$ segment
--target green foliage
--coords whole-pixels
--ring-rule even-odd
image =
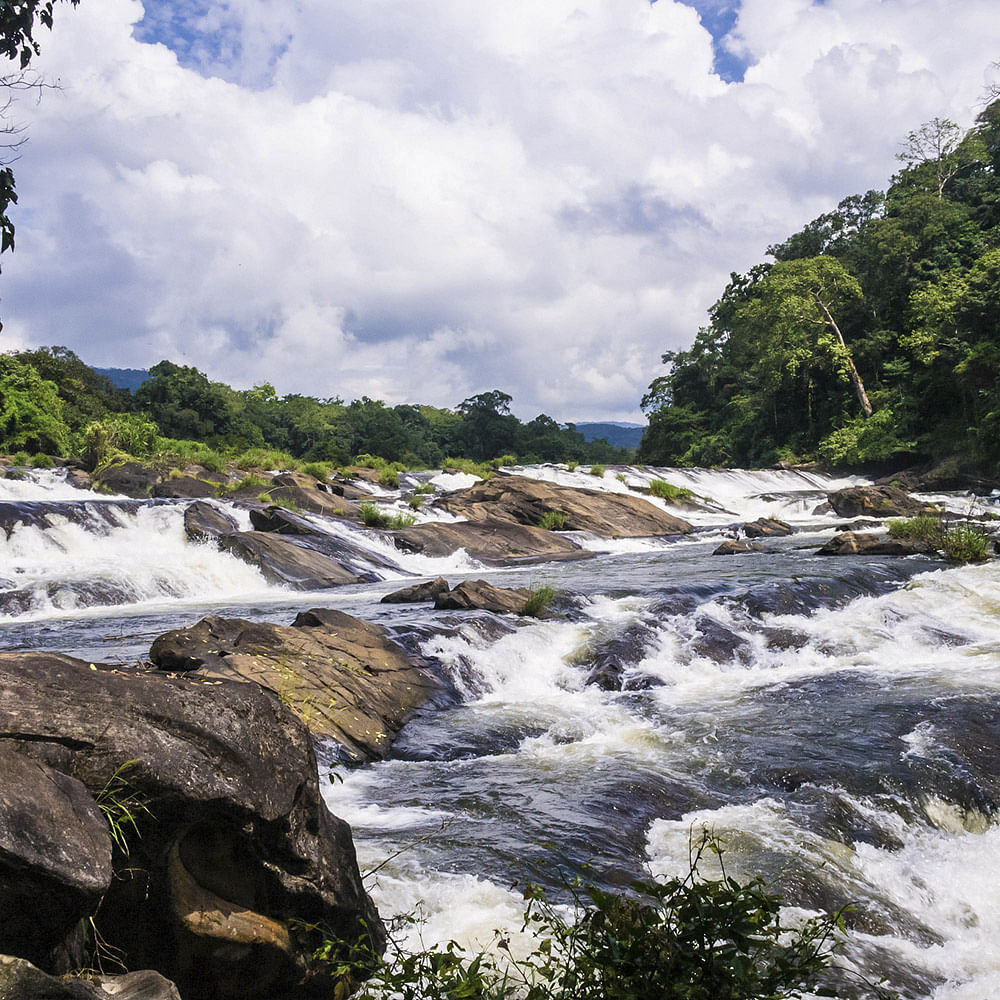
[[[526,887],[525,929],[532,932],[536,947],[526,958],[515,958],[499,936],[494,951],[468,952],[453,941],[407,952],[393,943],[386,959],[366,942],[347,944],[317,925],[301,925],[299,930],[311,938],[313,962],[339,982],[355,984],[369,976],[354,995],[359,1000],[392,997],[401,1000],[662,1000],[785,1000],[817,990],[836,936],[843,932],[840,914],[813,919],[793,928],[782,924],[781,901],[759,878],[743,884],[724,873],[720,879],[702,879],[697,869],[704,851],[722,852],[707,833],[693,849],[689,874],[659,882],[644,878],[621,890],[609,891],[579,880],[570,887],[576,904],[574,917],[567,917],[565,907],[554,905],[536,885]]]
[[[332,472],[332,468],[329,463],[321,462],[307,462],[302,464],[300,471],[317,479],[322,482],[326,482],[329,478]]]
[[[130,852],[129,840],[133,835],[141,836],[137,821],[144,815],[153,817],[143,796],[130,782],[127,775],[142,763],[138,758],[123,762],[113,773],[95,797],[95,801],[105,817],[112,840],[120,852],[127,857]]]
[[[387,489],[399,489],[399,473],[394,469],[390,468],[386,468],[381,471],[378,480],[379,485]]]
[[[931,515],[921,515],[910,519],[889,521],[888,528],[890,537],[924,542],[938,549],[950,560],[960,564],[985,562],[993,556],[993,540],[980,528],[971,524],[950,525],[942,518]]]
[[[270,491],[263,491],[258,494],[257,499],[263,503],[284,508],[294,512],[301,512],[300,506],[291,498],[280,496],[274,497]]]
[[[695,494],[689,489],[675,486],[662,480],[652,480],[649,485],[650,493],[655,496],[671,502],[693,500]]]
[[[161,437],[157,441],[153,459],[163,463],[199,464],[209,471],[219,473],[226,469],[226,459],[221,453],[201,442]]]
[[[254,447],[243,451],[232,460],[235,468],[242,470],[252,470],[256,469],[267,470],[296,471],[300,463],[290,454],[282,450],[262,447]]]
[[[1000,100],[994,100],[980,115],[975,127],[963,135],[954,123],[937,118],[910,133],[901,158],[906,165],[884,195],[874,191],[848,198],[769,251],[776,261],[733,276],[688,350],[663,354],[666,373],[654,379],[641,403],[650,417],[638,458],[649,464],[765,465],[789,454],[833,465],[935,461],[957,454],[966,466],[994,475],[1000,467],[1000,347],[995,319],[1000,311]]]
[[[600,478],[604,477],[606,471],[604,466],[600,464],[593,464],[590,469],[590,475]]]
[[[421,495],[433,494],[435,492],[435,488],[433,484],[428,482],[418,486],[413,490],[414,494]]]
[[[52,468],[55,464],[53,459],[47,454],[39,452],[32,456],[30,460],[30,464],[32,468]]]
[[[506,454],[492,459],[488,463],[492,468],[497,469],[504,467],[514,466],[518,464],[517,456],[512,454]]]
[[[129,414],[120,413],[108,415],[87,425],[82,436],[81,458],[90,471],[106,468],[111,463],[128,457],[149,458],[159,447],[159,428],[142,414],[134,413]]]
[[[360,514],[362,523],[366,526],[379,529],[398,530],[413,525],[416,520],[415,516],[403,513],[389,514],[383,511],[373,502],[365,501],[360,504]]]
[[[531,617],[542,617],[548,612],[559,593],[558,589],[550,585],[539,585],[530,587],[530,593],[521,611],[523,615]]]
[[[0,450],[11,451],[22,450],[60,455],[68,454],[71,434],[63,415],[64,406],[55,384],[42,378],[34,367],[9,355],[0,355]]]
[[[263,487],[270,486],[270,481],[255,473],[249,473],[241,478],[237,481],[226,486],[220,487],[218,491],[219,495],[229,495],[240,491],[253,490],[259,490]]]
[[[423,496],[418,495],[414,495],[409,498],[408,503],[409,506],[412,510],[417,511],[422,508],[425,501]]]
[[[561,530],[565,528],[568,522],[568,516],[562,512],[549,510],[544,512],[538,523],[539,527],[549,531]]]
[[[579,463],[575,461],[571,461],[567,463],[567,468],[569,472],[574,472],[577,468]]]

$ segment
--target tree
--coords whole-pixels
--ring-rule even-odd
[[[59,0],[1,0],[0,5],[0,55],[18,63],[18,69],[13,72],[0,75],[0,85],[8,94],[7,100],[0,105],[0,119],[6,123],[0,127],[0,134],[10,137],[10,141],[0,143],[0,148],[6,150],[6,155],[0,154],[0,253],[14,249],[14,226],[8,214],[10,206],[17,203],[14,175],[10,165],[24,139],[19,137],[22,127],[7,120],[12,104],[11,92],[18,90],[43,87],[42,79],[25,73],[32,57],[39,54],[40,48],[34,33],[36,19],[48,29],[52,29],[54,4]],[[75,7],[80,0],[68,0]]]
[[[908,134],[903,151],[897,154],[897,158],[912,170],[926,167],[932,169],[938,198],[942,200],[945,186],[962,168],[984,157],[984,149],[973,132],[964,136],[959,126],[951,120],[936,117]]]
[[[63,455],[69,451],[70,431],[63,418],[63,403],[58,394],[55,384],[42,378],[33,366],[8,355],[0,355],[0,448],[10,451],[23,450]]]

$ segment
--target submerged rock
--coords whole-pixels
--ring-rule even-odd
[[[498,475],[463,490],[459,490],[436,502],[436,506],[450,513],[477,521],[491,520],[536,527],[546,513],[553,512],[565,515],[565,530],[584,530],[605,538],[685,534],[692,530],[691,525],[640,497],[630,494],[562,486],[522,476]]]
[[[792,535],[795,531],[790,525],[778,519],[762,517],[754,521],[744,524],[743,529],[747,538],[770,537],[782,537]]]
[[[204,678],[236,678],[268,687],[318,736],[336,741],[350,759],[360,761],[383,758],[409,715],[427,701],[443,696],[444,687],[418,658],[408,655],[381,627],[330,609],[315,609],[298,615],[291,626],[208,616],[193,626],[168,632],[154,641],[149,658],[163,671],[196,672]]]
[[[757,543],[745,540],[732,539],[728,539],[723,542],[713,551],[712,555],[729,555],[763,551],[763,547]]]
[[[337,561],[287,536],[268,532],[245,531],[219,537],[220,546],[258,569],[267,581],[302,590],[314,590],[361,582],[365,579]]]
[[[321,799],[316,761],[308,731],[271,691],[255,684],[144,672],[123,672],[58,654],[0,653],[0,739],[29,759],[84,783],[92,797],[110,789],[111,816],[117,815],[122,842],[113,855],[114,874],[93,920],[106,945],[120,950],[126,967],[154,969],[176,982],[185,1000],[216,1000],[301,995],[318,981],[311,957],[315,944],[304,939],[297,921],[322,922],[345,940],[357,940],[370,931],[378,947],[383,940],[379,917],[362,886],[348,826],[331,814]],[[52,901],[41,893],[22,899],[21,923],[47,920]],[[68,959],[79,966],[88,925],[80,921],[61,943]],[[10,921],[0,921],[0,952],[14,951]],[[136,826],[125,820],[116,801],[130,811]]]

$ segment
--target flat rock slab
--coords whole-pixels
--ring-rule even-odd
[[[287,536],[269,532],[244,531],[220,536],[219,546],[259,569],[266,580],[300,590],[315,590],[361,582],[363,578],[335,560]]]
[[[520,476],[499,475],[448,495],[436,504],[438,508],[473,521],[496,520],[536,527],[545,513],[554,512],[564,514],[566,530],[584,530],[605,538],[685,534],[693,529],[691,525],[642,498],[631,494],[568,487]]]
[[[391,535],[397,548],[434,557],[448,556],[463,549],[468,556],[482,563],[500,566],[591,558],[593,553],[580,547],[568,537],[547,530],[506,521],[489,519],[484,521],[432,522],[395,531]]]
[[[333,610],[316,609],[298,615],[291,626],[209,617],[188,628],[175,630],[156,639],[150,651],[151,660],[163,671],[197,671],[200,677],[237,678],[269,687],[318,736],[336,740],[354,761],[368,761],[383,758],[408,717],[426,701],[442,696],[444,687],[423,664],[410,657],[381,627]]]
[[[885,555],[902,556],[918,554],[937,554],[937,550],[927,543],[908,539],[895,539],[875,533],[858,533],[851,531],[840,531],[817,551],[818,555]]]

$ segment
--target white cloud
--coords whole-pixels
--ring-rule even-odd
[[[687,345],[730,274],[760,261],[764,249],[849,194],[886,185],[900,137],[935,114],[971,123],[992,51],[993,0],[826,0],[744,0],[734,41],[753,63],[743,83],[727,85],[712,73],[713,43],[691,6],[672,0],[514,0],[474,6],[463,0],[242,0],[178,3],[128,0],[103,0],[60,11],[38,66],[65,87],[22,111],[31,121],[31,141],[19,165],[18,252],[4,264],[4,334],[32,344],[64,343],[95,364],[142,367],[168,357],[240,386],[270,380],[280,391],[452,404],[494,386],[511,392],[519,416],[624,418],[634,414],[663,350]],[[170,47],[137,41],[132,28],[141,22],[143,39],[186,33]]]

